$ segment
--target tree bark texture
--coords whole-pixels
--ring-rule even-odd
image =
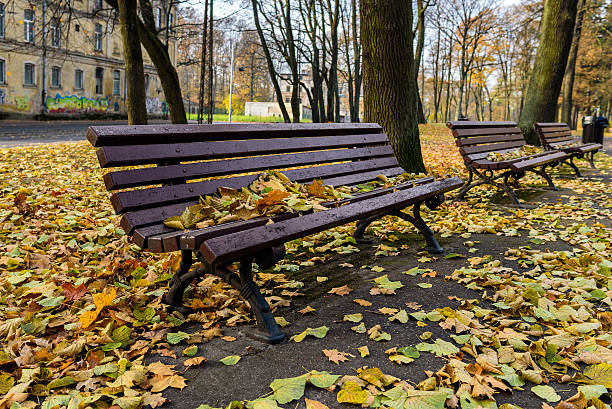
[[[581,35],[582,25],[586,9],[586,0],[579,0],[575,28],[564,77],[562,105],[562,113],[561,120],[570,126],[571,129],[575,129],[575,124],[572,120],[572,102],[576,63]]]
[[[577,9],[578,0],[546,0],[540,31],[540,39],[532,73],[519,123],[528,144],[540,144],[534,129],[534,122],[555,122],[555,115],[557,107],[557,102],[561,88],[573,35]]]
[[[400,165],[408,172],[425,172],[421,151],[417,118],[417,93],[415,88],[412,22],[412,6],[410,1],[380,0],[361,0],[361,38],[363,51],[364,94],[365,122],[378,122],[387,134]]]
[[[144,82],[144,71],[142,53],[140,41],[138,34],[138,23],[137,4],[136,0],[118,0],[118,11],[124,54],[125,73],[126,77],[125,79],[127,86],[126,105],[128,116],[128,123],[131,125],[147,125],[146,97]]]

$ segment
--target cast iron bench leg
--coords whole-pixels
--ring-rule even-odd
[[[596,168],[596,167],[594,163],[594,155],[598,152],[596,151],[591,151],[589,156],[589,154],[588,152],[586,156],[592,168]]]
[[[577,177],[582,177],[582,175],[579,169],[574,162],[573,162],[576,156],[574,155],[570,155],[569,158],[569,160],[565,161],[574,171]]]
[[[257,321],[258,332],[246,334],[267,343],[276,344],[284,340],[286,337],[280,330],[273,315],[270,311],[270,307],[253,280],[252,265],[253,259],[251,257],[240,260],[239,275],[224,267],[216,270],[215,274],[219,275],[227,282],[239,291],[241,296],[249,303]]]
[[[411,223],[419,230],[426,240],[427,246],[426,248],[429,253],[435,254],[439,254],[443,253],[443,248],[439,244],[436,239],[431,229],[430,229],[422,218],[420,212],[420,207],[423,202],[419,202],[414,205],[413,210],[413,216],[408,215],[402,211],[398,210],[391,213],[390,214],[401,218]]]
[[[181,260],[179,269],[172,278],[169,283],[170,289],[165,298],[165,303],[174,307],[182,307],[182,302],[183,294],[186,288],[199,272],[195,271],[190,273],[189,270],[193,264],[193,253],[189,250],[181,250]]]
[[[375,215],[364,219],[359,220],[356,225],[356,228],[352,236],[359,244],[371,244],[373,240],[365,239],[364,237],[365,231],[370,224],[374,221],[383,216],[379,215]]]
[[[546,165],[542,165],[539,170],[536,170],[532,169],[533,172],[536,173],[544,178],[547,182],[550,188],[555,191],[558,191],[558,189],[554,184],[551,178],[548,174],[545,169]]]

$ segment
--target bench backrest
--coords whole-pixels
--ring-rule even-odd
[[[497,122],[463,121],[451,121],[446,124],[452,131],[453,136],[456,138],[455,142],[466,162],[470,163],[476,160],[484,159],[490,151],[505,151],[518,149],[525,144],[523,135],[516,122],[504,121]]]
[[[540,140],[543,146],[548,149],[555,149],[556,146],[567,144],[574,141],[571,131],[568,125],[564,123],[535,123],[535,128],[540,138]]]
[[[290,179],[304,183],[317,178],[329,185],[353,185],[374,179],[380,174],[392,176],[402,173],[386,135],[378,124],[364,123],[360,124],[241,124],[112,126],[88,128],[87,138],[97,149],[97,155],[102,168],[130,167],[112,171],[103,176],[107,189],[113,191],[111,202],[116,212],[123,215],[121,225],[129,235],[136,229],[158,234],[168,231],[163,225],[163,220],[171,216],[180,215],[187,206],[197,203],[199,196],[215,194],[220,186],[235,188],[246,187],[254,181],[260,172],[270,169],[292,169],[282,172]]]

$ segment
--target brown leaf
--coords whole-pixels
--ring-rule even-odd
[[[195,358],[186,359],[183,363],[186,367],[197,366],[208,361],[207,360],[205,357],[193,357]]]
[[[313,180],[312,184],[306,184],[305,187],[308,192],[309,193],[314,196],[320,198],[326,198],[325,193],[325,188],[323,184],[320,180],[318,182],[315,178],[315,180]]]
[[[352,301],[362,306],[367,307],[371,306],[372,304],[372,303],[366,300],[360,299],[355,299]]]
[[[322,351],[325,356],[332,362],[338,364],[341,362],[347,361],[349,359],[346,357],[354,357],[354,355],[345,352],[339,351],[336,349],[328,350],[330,349],[323,349]]]
[[[354,290],[347,285],[345,285],[340,287],[335,287],[328,291],[329,294],[333,294],[341,296],[344,296],[348,294]]]
[[[258,209],[269,206],[280,205],[284,204],[283,198],[284,199],[290,196],[290,193],[286,191],[274,189],[268,193],[263,197],[257,201],[257,207]]]
[[[315,309],[310,306],[306,306],[306,307],[298,311],[299,313],[304,314],[305,314],[316,311],[316,309]]]
[[[329,407],[322,403],[318,401],[305,398],[306,409],[329,409]]]

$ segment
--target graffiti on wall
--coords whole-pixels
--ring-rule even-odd
[[[146,106],[147,114],[151,115],[154,114],[164,114],[164,115],[168,113],[168,109],[166,101],[162,101],[158,98],[146,98]]]
[[[0,106],[5,110],[23,112],[30,111],[31,107],[30,97],[26,96],[14,96],[11,98],[9,97],[7,89],[0,89]]]
[[[107,112],[109,105],[109,100],[106,98],[94,99],[85,97],[81,97],[73,95],[67,96],[62,96],[58,93],[55,97],[49,96],[47,97],[46,102],[48,112],[53,114],[62,113],[98,113]]]

